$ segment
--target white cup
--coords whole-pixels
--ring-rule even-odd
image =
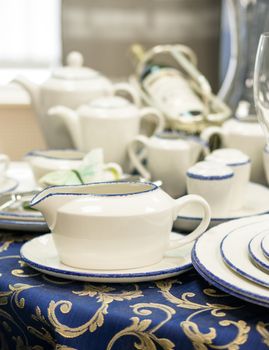
[[[75,267],[90,269],[126,269],[142,267],[160,262],[167,251],[184,245],[193,241],[206,230],[210,221],[210,209],[205,200],[198,196],[193,195],[187,196],[174,200],[162,190],[153,183],[131,182],[108,182],[74,186],[59,186],[47,188],[32,199],[31,206],[42,212],[52,232],[54,241],[61,260],[64,264]],[[168,239],[172,226],[182,208],[191,204],[195,204],[202,208],[203,212],[201,223],[194,231],[185,237],[174,241]]]
[[[6,172],[8,168],[10,161],[9,157],[8,156],[4,154],[0,154],[0,184],[2,184],[5,180],[6,176]]]
[[[231,190],[233,182],[234,173],[231,168],[218,162],[204,161],[202,162],[198,162],[187,171],[187,189],[189,194],[196,194],[202,197],[207,201],[211,208],[212,216],[215,217],[226,215],[230,212],[231,198]]]
[[[209,161],[219,162],[228,166],[232,168],[234,172],[234,175],[232,187],[233,199],[231,202],[231,209],[236,210],[241,209],[244,205],[246,193],[247,186],[250,179],[251,166],[251,162],[249,157],[238,149],[227,148],[223,148],[214,151],[206,157],[206,160]]]

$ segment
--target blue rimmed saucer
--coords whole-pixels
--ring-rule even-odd
[[[265,257],[268,259],[269,259],[269,235],[267,235],[262,239],[261,244],[261,248]]]
[[[211,218],[209,229],[220,224],[233,220],[250,217],[264,214],[269,213],[269,189],[264,186],[257,184],[253,183],[249,183],[246,192],[245,203],[243,208],[239,210],[232,211],[227,215],[219,215]],[[179,215],[174,223],[174,228],[180,231],[192,232],[202,219],[202,214],[200,210],[201,209],[194,205],[189,205],[182,209]]]
[[[213,285],[213,282],[218,284],[218,288],[237,296],[238,298],[247,299],[251,302],[269,307],[269,288],[257,284],[243,277],[228,267],[226,263],[223,260],[220,249],[221,242],[226,235],[231,232],[240,229],[245,229],[249,231],[261,232],[265,227],[269,227],[269,215],[265,215],[263,216],[259,216],[237,220],[231,221],[213,228],[207,231],[197,240],[192,252],[192,259],[194,267],[197,268],[198,273],[201,271]],[[245,250],[240,250],[240,243],[237,247],[238,254],[247,254]]]
[[[264,256],[261,246],[261,243],[266,234],[269,234],[269,230],[264,231],[266,232],[262,232],[258,234],[253,238],[251,240],[249,243],[248,247],[249,255],[255,265],[259,266],[261,269],[267,271],[268,274],[269,272],[269,259]]]
[[[118,283],[141,282],[162,279],[178,275],[192,268],[191,257],[191,251],[193,244],[191,243],[183,247],[174,250],[166,254],[164,258],[158,263],[153,265],[140,268],[124,270],[89,270],[70,267],[61,263],[60,261],[53,241],[52,234],[47,234],[35,238],[25,243],[20,250],[22,260],[35,269],[43,273],[62,278],[76,280],[91,282]],[[175,233],[171,233],[170,238],[171,240],[178,239],[179,234]]]

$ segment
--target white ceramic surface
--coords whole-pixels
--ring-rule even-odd
[[[82,163],[83,158],[85,155],[85,153],[74,150],[33,150],[26,155],[25,158],[29,163],[31,167],[37,182],[41,177],[50,172],[60,170],[66,170],[77,169]]]
[[[208,143],[212,135],[219,135],[221,142],[221,147],[233,148],[238,149],[249,156],[251,160],[251,181],[254,182],[264,184],[266,183],[263,165],[262,154],[264,147],[265,143],[265,139],[260,124],[256,122],[243,122],[234,118],[227,121],[220,127],[210,127],[204,130],[201,134],[201,138]]]
[[[31,206],[41,211],[50,227],[61,261],[67,265],[80,268],[103,269],[120,269],[133,268],[150,265],[157,263],[163,258],[165,251],[184,245],[196,239],[207,227],[210,220],[210,209],[208,205],[201,197],[193,195],[184,197],[174,200],[158,187],[151,183],[126,182],[122,183],[109,182],[84,185],[51,187],[44,190],[32,199]],[[196,203],[202,207],[204,212],[203,219],[198,228],[182,240],[173,243],[168,242],[173,222],[182,208],[189,203]]]
[[[232,168],[234,174],[231,191],[233,195],[233,199],[231,202],[232,209],[239,209],[243,206],[244,202],[244,198],[247,185],[250,179],[251,163],[249,157],[245,154],[239,150],[235,149],[228,148],[219,149],[214,151],[209,155],[207,156],[205,160],[219,162],[228,166]]]
[[[249,243],[256,235],[262,231],[264,232],[264,228],[256,229],[257,228],[250,229],[247,227],[239,227],[238,229],[234,229],[227,234],[222,241],[220,248],[222,257],[226,264],[234,271],[243,277],[268,288],[269,286],[269,274],[263,271],[254,265],[251,260],[248,253],[248,247]],[[267,229],[268,231],[269,224]]]
[[[263,253],[266,257],[267,258],[269,259],[269,236],[267,235],[266,235],[261,242],[261,246]]]
[[[119,283],[141,282],[146,281],[157,280],[174,276],[183,273],[191,268],[191,258],[190,253],[193,246],[193,242],[181,248],[178,248],[166,254],[161,261],[156,264],[136,269],[118,270],[90,270],[74,268],[61,263],[51,234],[47,234],[33,239],[24,244],[21,249],[21,255],[23,260],[32,267],[44,273],[57,277],[90,282]],[[179,237],[183,238],[183,236],[175,233],[170,233],[170,241],[178,240]]]
[[[217,217],[212,215],[211,221],[209,227],[213,227],[220,224],[233,220],[242,218],[247,217],[265,214],[269,212],[269,189],[261,185],[249,183],[246,190],[244,206],[239,210],[229,210],[226,216],[221,213]],[[180,231],[184,232],[184,231],[188,232],[194,229],[201,220],[202,214],[200,210],[194,205],[189,205],[183,208],[174,224],[174,228]]]
[[[102,148],[104,151],[104,156],[105,162],[115,162],[123,166],[124,170],[128,171],[127,145],[132,139],[140,133],[141,129],[142,120],[155,120],[155,127],[154,132],[163,130],[164,124],[164,120],[161,113],[157,110],[150,107],[139,109],[136,105],[121,97],[114,96],[112,97],[105,97],[94,100],[89,104],[80,106],[77,111],[61,106],[57,106],[49,110],[50,116],[58,117],[63,119],[77,149],[87,152],[95,148]]]
[[[267,184],[269,184],[269,149],[268,147],[264,147],[263,152],[263,163],[266,179]]]
[[[263,216],[259,216],[237,220],[231,221],[213,228],[203,234],[197,241],[192,252],[192,259],[195,267],[197,266],[205,275],[209,276],[211,280],[219,284],[220,289],[224,288],[236,292],[238,296],[249,297],[254,300],[265,303],[269,306],[269,288],[257,284],[239,275],[229,268],[223,260],[221,255],[220,246],[223,239],[228,233],[234,230],[242,229],[246,228],[246,230],[259,232],[269,226],[269,215],[265,215]],[[240,248],[238,245],[238,252]]]
[[[142,135],[136,137],[128,144],[128,152],[131,162],[141,175],[146,179],[155,181],[156,180],[161,180],[163,189],[174,198],[178,198],[186,193],[186,172],[199,158],[202,153],[207,153],[208,149],[205,144],[197,137],[187,137],[182,134],[175,132],[169,132],[165,131],[157,134],[149,138]],[[141,158],[137,151],[137,146],[139,146],[142,145],[145,150],[145,157],[147,160],[147,166],[144,166]]]
[[[234,173],[232,169],[220,163],[214,162],[204,161],[196,163],[196,164],[187,170],[187,190],[188,194],[195,194],[199,195],[205,199],[210,206],[213,218],[220,215],[228,215],[232,197],[232,188]]]
[[[253,262],[255,264],[261,268],[263,270],[268,272],[269,274],[269,260],[265,257],[261,248],[261,242],[265,235],[269,233],[269,229],[267,231],[259,233],[254,237],[250,240],[248,247],[249,255]]]

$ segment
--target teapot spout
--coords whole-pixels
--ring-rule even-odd
[[[62,106],[57,106],[49,109],[48,114],[53,117],[57,118],[61,118],[64,122],[69,132],[72,139],[73,143],[78,150],[82,150],[83,152],[83,147],[81,135],[80,125],[78,116],[77,112],[69,108]]]
[[[16,83],[23,87],[26,90],[30,96],[31,100],[31,102],[35,110],[37,115],[40,115],[39,110],[39,86],[32,82],[26,78],[20,75],[14,79],[13,78],[12,83]]]

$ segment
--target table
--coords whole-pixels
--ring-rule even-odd
[[[244,349],[269,349],[269,314],[268,309],[249,304],[226,294],[209,285],[193,270],[172,279],[148,283],[108,285],[77,282],[55,278],[40,273],[26,266],[20,259],[19,253],[22,243],[33,236],[29,234],[1,232],[0,237],[0,348],[4,350],[8,349],[25,350],[57,349],[64,350],[78,349],[97,350],[129,350],[133,349],[146,350],[186,350],[227,349],[231,350]]]

